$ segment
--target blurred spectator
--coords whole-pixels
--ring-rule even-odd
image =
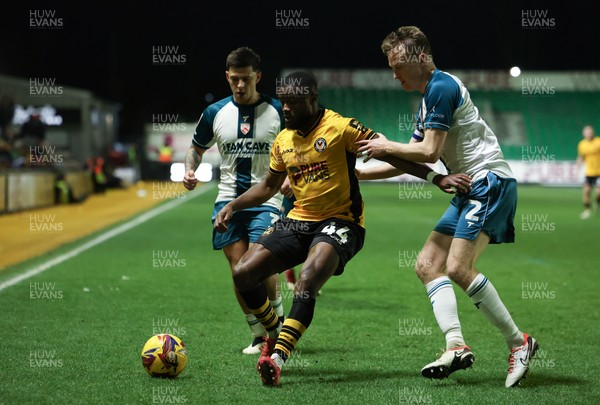
[[[68,182],[67,182],[63,173],[58,173],[55,185],[55,200],[56,204],[60,204],[77,203],[83,201],[88,196],[84,196],[78,199],[74,195],[71,187]]]
[[[172,163],[174,150],[172,146],[173,138],[172,134],[168,133],[165,136],[163,146],[158,149],[159,156],[158,157],[159,162],[164,163]]]
[[[15,110],[15,106],[14,99],[7,95],[3,95],[0,99],[0,140],[3,139],[10,143],[14,142],[13,141],[13,133],[9,129],[12,123],[13,118]]]
[[[30,145],[41,145],[45,138],[46,129],[45,124],[41,121],[39,112],[35,112],[30,115],[28,120],[22,125],[20,134],[20,138]]]
[[[105,172],[104,163],[105,163],[104,158],[100,157],[96,157],[92,162],[92,177],[94,184],[94,191],[98,193],[102,193],[106,191],[107,185],[107,180]]]
[[[130,166],[132,167],[136,167],[138,162],[137,161],[137,145],[134,143],[129,146],[127,150],[128,156],[128,161]]]
[[[113,175],[113,170],[112,166],[108,165],[103,157],[87,158],[87,170],[90,174],[92,178],[94,186],[94,193],[103,193],[109,188],[124,188],[123,181],[119,178]]]

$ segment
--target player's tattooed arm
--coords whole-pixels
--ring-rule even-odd
[[[200,164],[205,150],[194,145],[193,145],[187,150],[184,163],[185,165],[185,173],[183,181],[184,187],[189,190],[193,190],[195,188],[198,181],[195,177],[195,172]]]
[[[195,171],[198,167],[201,162],[203,153],[204,153],[204,149],[199,148],[193,145],[187,150],[185,157],[185,168],[186,172],[190,170]]]

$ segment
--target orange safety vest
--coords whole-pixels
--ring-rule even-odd
[[[173,153],[173,149],[171,147],[167,146],[163,146],[159,148],[159,162],[166,163],[170,163],[172,160]]]

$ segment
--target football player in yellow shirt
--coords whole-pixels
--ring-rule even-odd
[[[377,137],[376,133],[353,118],[346,118],[331,110],[321,108],[318,104],[317,80],[308,72],[301,71],[288,74],[278,89],[278,95],[283,107],[285,127],[276,137],[271,152],[269,172],[265,178],[242,195],[225,205],[215,218],[214,227],[219,232],[225,231],[234,212],[261,204],[277,192],[287,175],[297,201],[288,215],[271,226],[255,244],[251,246],[234,269],[234,282],[248,306],[265,327],[269,334],[257,366],[263,385],[278,386],[281,368],[312,321],[318,291],[332,275],[341,275],[347,262],[362,248],[365,235],[363,202],[355,172],[357,141]],[[295,286],[293,302],[289,315],[282,324],[269,302],[263,280],[304,262]],[[470,189],[470,178],[462,173],[445,176],[437,174],[431,181],[446,192]],[[390,157],[398,168],[425,180],[432,170],[426,166]]]
[[[586,219],[590,217],[591,213],[591,193],[592,187],[595,187],[596,197],[596,209],[600,215],[600,137],[595,136],[595,131],[591,125],[588,125],[583,128],[582,134],[583,138],[578,145],[578,152],[577,165],[585,164],[585,181],[583,187],[583,200],[584,210],[580,215],[580,219]]]

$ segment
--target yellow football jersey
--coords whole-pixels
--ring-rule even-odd
[[[582,157],[585,162],[585,175],[589,177],[593,177],[600,176],[600,137],[595,137],[591,140],[582,139],[578,145],[578,154]]]
[[[353,118],[345,118],[332,110],[322,110],[320,118],[312,129],[304,137],[296,130],[285,129],[278,134],[271,149],[270,172],[277,174],[287,172],[296,199],[293,209],[286,215],[292,219],[307,221],[319,221],[334,217],[357,223],[364,227],[363,210],[364,206],[357,179],[354,171],[357,146],[355,142],[359,140],[370,139],[376,134]]]

